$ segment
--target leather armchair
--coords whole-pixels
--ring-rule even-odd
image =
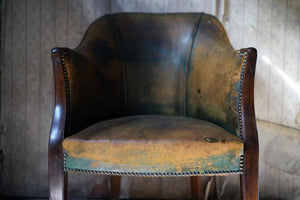
[[[49,140],[49,173],[50,199],[64,199],[67,194],[67,173],[85,173],[111,175],[115,189],[114,198],[118,198],[119,190],[120,176],[191,176],[193,198],[201,198],[200,176],[240,174],[242,199],[258,199],[258,142],[254,109],[254,79],[256,59],[256,49],[248,48],[237,50],[233,49],[221,24],[215,17],[202,13],[160,14],[122,13],[106,15],[98,19],[90,25],[78,47],[74,49],[64,48],[53,48],[52,54],[55,88],[55,104],[52,125]]]

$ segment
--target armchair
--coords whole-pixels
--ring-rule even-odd
[[[111,175],[114,190],[113,198],[119,198],[120,176],[191,176],[193,198],[201,199],[200,176],[240,174],[242,199],[258,199],[258,142],[254,109],[254,79],[256,59],[256,49],[250,48],[237,50],[233,49],[220,22],[213,16],[201,13],[161,14],[129,13],[105,15],[91,24],[78,47],[74,49],[64,48],[52,48],[52,55],[55,89],[55,105],[49,140],[49,173],[50,199],[67,199],[67,181],[68,173],[85,173]]]

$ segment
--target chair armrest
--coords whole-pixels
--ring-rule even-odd
[[[63,175],[57,177],[57,173],[63,173],[63,156],[62,141],[64,137],[65,126],[66,114],[66,94],[64,84],[65,86],[65,80],[64,73],[61,60],[63,49],[53,49],[52,52],[53,70],[55,82],[55,105],[53,114],[53,118],[50,132],[48,149],[49,181],[52,180],[52,184],[58,186],[62,179]],[[54,194],[50,194],[51,197]]]
[[[255,113],[254,104],[254,85],[255,71],[257,52],[255,48],[248,48],[246,49],[240,49],[240,53],[244,55],[244,70],[242,73],[243,82],[241,90],[241,100],[240,98],[241,111],[240,123],[243,139],[245,143],[245,149],[247,152],[247,146],[250,145],[252,150],[253,146],[258,146],[258,138],[257,133]]]
[[[66,113],[66,94],[64,86],[65,84],[65,80],[64,73],[61,60],[62,54],[65,49],[61,48],[62,49],[52,49],[52,50],[53,72],[55,81],[55,105],[53,115],[52,124],[50,133],[49,144],[49,149],[53,146],[55,146],[63,140],[65,123]]]

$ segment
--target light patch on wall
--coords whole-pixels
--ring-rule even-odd
[[[276,65],[272,65],[272,66],[275,70],[280,76],[289,86],[290,87],[294,90],[296,94],[300,96],[300,85],[294,80],[290,77],[283,71],[278,67]],[[264,55],[262,55],[262,58],[265,63],[269,65],[273,64],[272,63],[271,59],[268,57]]]
[[[284,80],[295,92],[299,97],[300,95],[300,87],[298,83],[296,82],[291,78],[284,72],[278,67],[275,66],[276,71]]]
[[[297,114],[295,120],[296,125],[300,128],[300,103],[299,105],[299,109]]]
[[[271,64],[273,65],[268,67],[272,67],[277,74],[281,77],[294,92],[294,94],[300,97],[300,84],[298,83],[289,76],[282,70],[277,66],[273,64],[270,58],[264,55],[262,55],[262,59],[267,65],[271,65]],[[299,110],[295,118],[295,123],[297,127],[300,127],[300,103],[299,106]]]
[[[262,55],[262,58],[265,63],[269,65],[272,64],[272,63],[269,57],[268,57],[264,55]]]

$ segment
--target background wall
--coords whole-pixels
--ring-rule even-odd
[[[48,197],[47,158],[48,137],[52,118],[54,99],[54,91],[50,53],[51,48],[58,46],[64,46],[74,48],[80,41],[88,25],[97,18],[107,13],[124,12],[205,12],[216,15],[223,23],[233,45],[236,49],[253,46],[258,49],[258,58],[255,88],[255,103],[258,122],[258,128],[260,140],[260,192],[262,198],[300,199],[300,156],[296,153],[300,151],[300,112],[300,0],[258,0],[246,1],[238,0],[234,1],[226,0],[124,0],[27,0],[23,1],[12,0],[3,2],[3,33],[1,77],[1,124],[6,130],[0,135],[1,147],[4,155],[2,181],[0,189],[2,195]],[[189,182],[187,178],[148,179],[127,177],[122,180],[122,196],[136,198],[190,198]],[[69,189],[71,196],[82,197],[105,197],[109,195],[109,178],[104,176],[93,177],[86,175],[71,175]],[[239,180],[236,175],[228,178],[218,177],[218,197],[237,198]],[[204,178],[205,183],[209,180]],[[279,124],[274,125],[269,122]]]

